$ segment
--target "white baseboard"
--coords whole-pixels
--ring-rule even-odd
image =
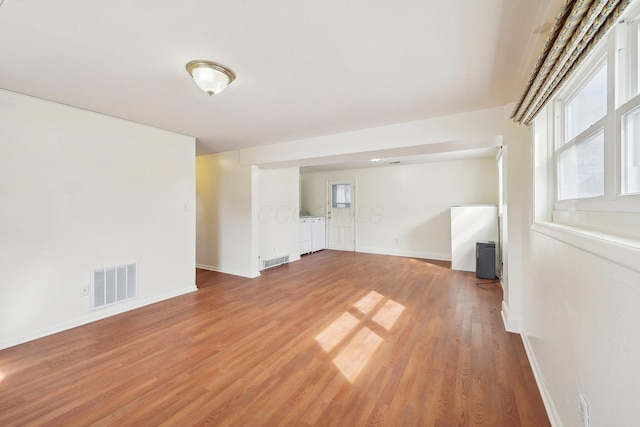
[[[503,300],[502,305],[501,314],[506,331],[520,334],[522,331],[522,318],[518,316],[510,315],[508,307]]]
[[[548,390],[545,385],[543,379],[540,369],[528,339],[524,334],[520,334],[522,339],[529,363],[532,369],[536,383],[538,388],[550,422],[553,427],[561,427],[562,425],[558,416],[557,411]]]
[[[207,270],[211,271],[222,272],[218,267],[211,266],[203,264],[196,264],[196,268],[201,269]]]
[[[407,257],[424,259],[446,261],[451,261],[451,254],[445,253],[435,253],[405,250],[401,249],[379,248],[360,246],[356,246],[356,252],[369,253],[373,254],[388,255]]]
[[[10,338],[7,340],[0,342],[0,350],[1,350],[61,332],[70,329],[97,321],[119,314],[161,301],[198,290],[195,284],[194,285],[182,288],[157,296],[145,299],[134,299],[122,304],[91,312],[87,315],[74,320],[65,322],[46,328],[37,331],[33,333],[17,337]]]
[[[260,276],[260,272],[255,273],[248,275],[246,273],[233,270],[223,269],[218,267],[201,264],[196,264],[196,268],[219,272],[221,273],[233,275],[243,277],[251,278],[255,278]]]

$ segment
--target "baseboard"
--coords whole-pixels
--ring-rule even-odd
[[[0,342],[0,350],[18,345],[87,324],[142,307],[175,297],[189,293],[197,290],[196,284],[182,288],[160,295],[142,300],[138,299],[131,300],[124,304],[110,307],[102,310],[90,312],[90,314],[75,320],[65,322],[46,328],[40,330],[31,334],[16,337]]]
[[[424,259],[444,261],[451,261],[451,254],[445,253],[436,253],[404,250],[400,249],[378,248],[362,246],[356,246],[356,252],[385,255],[389,255]]]
[[[254,273],[247,275],[246,273],[238,271],[220,268],[219,267],[211,266],[203,264],[196,264],[196,268],[228,274],[242,277],[251,278],[255,278],[260,276],[260,272]]]
[[[545,385],[543,379],[540,369],[528,339],[524,334],[521,334],[521,338],[531,367],[544,405],[550,422],[553,427],[561,427],[562,425],[558,416],[557,411],[548,390]]]
[[[504,301],[502,303],[501,315],[503,320],[504,326],[506,331],[520,334],[522,331],[522,318],[518,316],[510,315],[508,307]]]
[[[211,266],[203,264],[196,264],[196,268],[201,269],[207,270],[211,271],[222,272],[218,267]]]

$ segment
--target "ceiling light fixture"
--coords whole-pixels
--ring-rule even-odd
[[[194,60],[186,64],[186,69],[193,78],[198,87],[206,93],[210,95],[221,93],[235,78],[235,74],[229,69],[219,64],[210,61],[200,60]]]

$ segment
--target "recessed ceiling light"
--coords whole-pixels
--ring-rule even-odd
[[[378,162],[382,159],[376,158],[372,159],[371,158],[371,162]]]

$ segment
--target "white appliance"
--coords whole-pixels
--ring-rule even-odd
[[[326,248],[326,240],[325,217],[300,217],[300,255],[318,251]]]

